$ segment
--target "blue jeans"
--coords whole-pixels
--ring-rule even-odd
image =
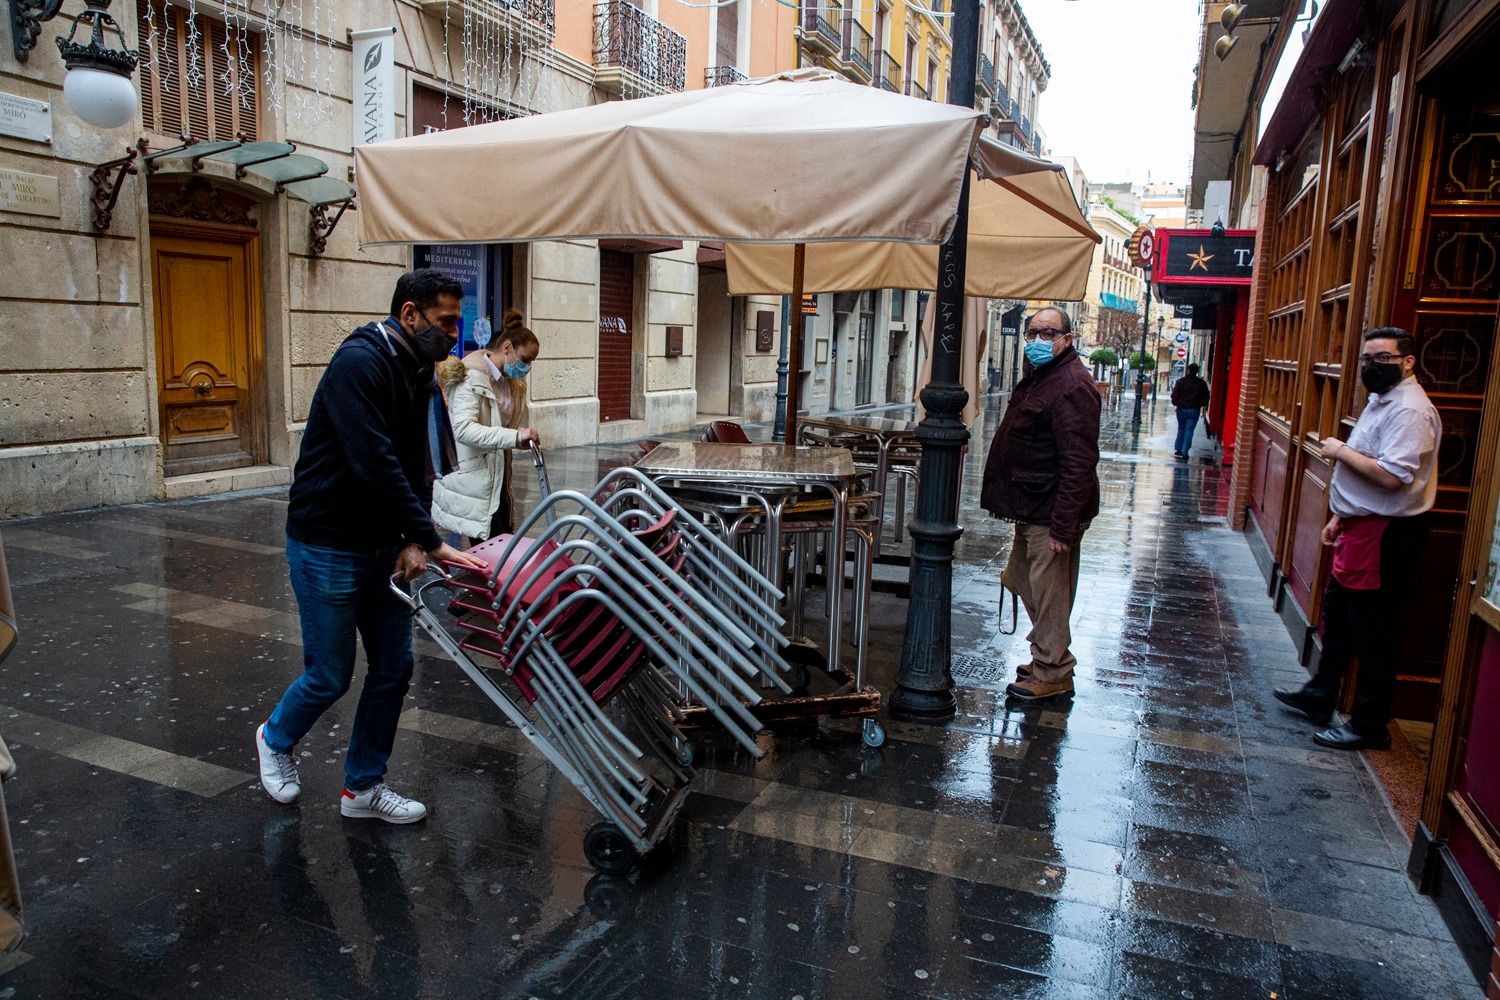
[[[306,544],[287,538],[287,554],[292,586],[298,601],[304,656],[304,671],[286,690],[266,723],[265,740],[276,752],[288,752],[350,687],[355,663],[357,629],[366,650],[368,669],[355,712],[345,764],[345,788],[358,793],[378,783],[384,776],[414,665],[412,613],[387,587],[399,549],[394,547],[367,551],[349,551]]]
[[[1201,412],[1201,408],[1188,408],[1180,407],[1175,410],[1178,426],[1174,450],[1178,454],[1189,454],[1196,426],[1199,420]]]

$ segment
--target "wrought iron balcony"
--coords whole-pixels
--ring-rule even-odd
[[[929,96],[927,91],[921,84],[913,82],[912,91],[912,95],[924,99],[928,99]]]
[[[1022,134],[1026,141],[1029,146],[1032,140],[1031,125],[1030,118],[1023,114],[1019,119]]]
[[[732,66],[708,66],[705,71],[705,87],[711,87],[727,85],[747,80],[748,76]]]
[[[605,0],[595,5],[593,45],[597,87],[616,94],[650,94],[683,90],[686,85],[686,63],[687,43],[684,37],[625,0]]]
[[[989,96],[994,96],[996,91],[996,76],[993,62],[987,54],[980,53],[978,61],[978,72],[977,81],[981,89]]]
[[[879,84],[881,88],[893,93],[901,93],[901,66],[895,60],[892,54],[888,51],[882,53],[882,64]]]
[[[1034,150],[1037,156],[1042,156],[1043,154],[1045,142],[1043,137],[1039,132],[1034,135]]]
[[[805,0],[801,12],[799,31],[803,46],[814,53],[836,55],[841,52],[843,41],[841,26],[845,12],[840,4],[823,0]]]
[[[873,36],[857,20],[853,12],[846,14],[844,22],[842,61],[847,69],[852,69],[855,76],[861,76],[864,82],[870,82],[873,78]]]
[[[421,9],[441,19],[447,17],[456,22],[461,19],[472,20],[478,30],[493,30],[492,26],[516,39],[519,46],[526,49],[550,46],[555,38],[555,0],[417,0]]]
[[[998,106],[998,110],[1001,115],[1008,115],[1010,111],[1010,99],[1007,86],[1004,83],[997,80],[994,93],[994,103]]]

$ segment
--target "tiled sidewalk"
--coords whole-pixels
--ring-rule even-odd
[[[975,513],[980,469],[1000,405],[993,401],[969,460],[955,599],[955,664],[963,680],[960,717],[944,728],[889,724],[890,742],[865,750],[849,728],[793,727],[765,736],[762,761],[711,744],[696,795],[658,858],[625,883],[593,876],[578,845],[593,816],[573,789],[424,641],[391,779],[432,806],[433,817],[415,829],[363,825],[338,818],[339,757],[351,706],[332,711],[303,744],[304,800],[294,809],[275,806],[254,783],[251,732],[301,664],[296,617],[281,550],[284,497],[273,494],[99,511],[2,524],[24,627],[21,647],[0,672],[0,726],[22,770],[6,790],[33,936],[20,956],[0,957],[0,998],[121,996],[392,997],[1105,997],[1476,998],[1480,992],[1433,908],[1403,875],[1407,846],[1360,759],[1315,748],[1307,725],[1279,711],[1269,692],[1300,670],[1243,540],[1224,528],[1222,474],[1208,462],[1173,463],[1170,418],[1157,412],[1142,436],[1113,419],[1105,432],[1104,511],[1086,535],[1076,633],[1081,670],[1073,708],[1007,710],[999,692],[1025,647],[1021,636],[996,636],[996,600],[1010,529]],[[877,595],[871,635],[875,682],[888,692],[901,645],[905,602]],[[591,485],[599,462],[629,449],[560,450],[549,457],[554,487]]]

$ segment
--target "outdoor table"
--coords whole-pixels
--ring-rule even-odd
[[[842,435],[870,439],[876,455],[875,488],[882,496],[877,505],[880,523],[884,524],[886,488],[891,469],[890,456],[894,446],[909,446],[917,444],[916,432],[920,422],[910,419],[893,419],[870,415],[803,417],[800,421],[799,428],[820,429]],[[875,555],[879,559],[883,532],[876,534]],[[895,539],[900,540],[899,530]]]
[[[843,571],[850,496],[862,474],[847,448],[797,447],[778,444],[731,444],[704,442],[664,442],[642,457],[635,467],[666,488],[709,488],[722,493],[742,492],[746,500],[761,505],[766,517],[768,565],[763,570],[780,590],[784,581],[781,556],[782,518],[787,505],[806,493],[826,494],[831,500],[831,545],[827,595],[830,632],[824,671],[842,687],[838,695],[798,697],[763,703],[757,715],[783,717],[811,714],[872,715],[878,707],[878,693],[842,669]],[[884,739],[874,724],[866,726],[865,740]],[[854,637],[862,651],[864,635]]]

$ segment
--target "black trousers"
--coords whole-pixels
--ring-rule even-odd
[[[1383,534],[1380,549],[1380,588],[1376,590],[1350,590],[1330,577],[1324,593],[1322,609],[1322,656],[1318,670],[1303,692],[1324,701],[1331,709],[1336,703],[1351,661],[1357,658],[1359,666],[1352,726],[1363,735],[1380,738],[1388,732],[1401,650],[1400,622],[1409,618],[1403,604],[1428,533],[1427,517],[1421,515],[1391,519]]]

